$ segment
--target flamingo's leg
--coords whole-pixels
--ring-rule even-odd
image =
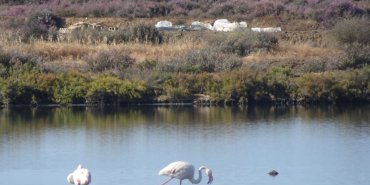
[[[173,177],[170,178],[170,179],[160,185],[164,185],[173,179]]]
[[[182,180],[180,180],[180,185],[182,184]]]

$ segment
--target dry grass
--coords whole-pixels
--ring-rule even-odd
[[[15,42],[13,43],[7,43],[7,47],[3,49],[10,51],[13,50],[29,53],[33,53],[44,58],[49,62],[44,64],[50,68],[64,69],[75,68],[79,68],[85,66],[83,59],[84,55],[91,55],[99,51],[113,49],[124,52],[128,52],[132,58],[139,62],[149,59],[154,59],[160,61],[164,61],[168,59],[179,55],[193,49],[200,49],[206,45],[202,42],[195,42],[191,40],[181,39],[181,40],[159,45],[156,45],[141,43],[109,44],[99,43],[101,44],[81,44],[77,42],[59,42],[37,41],[28,44]]]
[[[130,56],[138,62],[148,59],[161,61],[165,61],[171,58],[176,57],[190,50],[203,48],[207,47],[206,38],[210,33],[192,32],[176,33],[170,37],[172,40],[164,44],[156,45],[141,43],[107,44],[103,43],[93,44],[83,44],[76,42],[59,42],[35,41],[29,44],[10,39],[13,35],[10,33],[4,33],[0,34],[0,46],[7,46],[2,49],[23,51],[27,53],[33,53],[44,58],[48,61],[47,65],[51,68],[68,68],[83,67],[85,64],[82,58],[86,55],[90,55],[102,50],[108,50],[113,49],[124,52],[130,53]],[[268,53],[264,52],[260,53],[253,53],[243,58],[245,63],[252,62],[277,61],[282,62],[287,61],[300,62],[300,63],[316,59],[329,58],[335,56],[340,56],[344,55],[343,51],[325,46],[315,47],[308,43],[303,43],[289,44],[289,40],[280,39],[278,49]],[[137,24],[141,23],[154,25],[158,21],[165,18],[137,19],[132,20],[125,18],[66,18],[67,25],[81,21],[93,23],[101,23],[108,26],[126,26],[132,24]],[[278,17],[273,17],[261,20],[257,19],[252,21],[251,24],[256,23],[260,23],[256,26],[277,26],[287,20],[282,20]],[[302,21],[291,21],[291,25],[298,25],[305,28],[317,29],[317,22],[307,20]],[[168,19],[174,22],[182,22],[190,25],[189,20],[183,20],[178,18]],[[288,28],[295,30],[295,27],[284,26]],[[212,22],[210,19],[208,22]]]
[[[266,53],[253,53],[244,58],[244,62],[249,63],[247,62],[252,62],[275,61],[295,61],[299,62],[302,61],[306,61],[323,58],[329,58],[329,57],[345,55],[345,53],[341,50],[332,48],[324,47],[317,47],[313,46],[308,43],[304,43],[290,44],[287,42],[281,42],[278,48],[272,52]]]

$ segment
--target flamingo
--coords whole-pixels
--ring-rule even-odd
[[[72,172],[74,173],[69,174],[67,178],[67,181],[72,184],[79,185],[86,185],[90,184],[91,180],[91,175],[89,171],[80,164],[81,165],[78,165],[77,169]]]
[[[194,166],[187,162],[183,161],[178,161],[171,163],[159,171],[159,175],[163,175],[168,176],[171,178],[162,184],[163,185],[164,185],[170,181],[174,178],[179,179],[180,181],[180,185],[181,185],[182,181],[182,180],[187,179],[193,184],[198,184],[201,182],[202,178],[202,170],[205,170],[206,175],[210,178],[209,179],[207,183],[208,184],[212,183],[213,179],[212,173],[211,169],[208,168],[204,166],[202,166],[198,169],[199,175],[197,179],[194,179]]]

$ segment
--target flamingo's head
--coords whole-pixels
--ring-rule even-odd
[[[213,180],[212,170],[208,168],[207,167],[205,171],[206,173],[209,178],[208,182],[207,183],[207,184],[211,184]]]
[[[213,180],[212,170],[204,166],[202,166],[198,169],[201,170],[205,170],[205,172],[209,179],[207,183],[208,184],[210,184],[214,181]]]

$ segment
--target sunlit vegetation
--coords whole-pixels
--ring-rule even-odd
[[[267,1],[252,1],[250,5],[241,1],[224,1],[214,4],[210,1],[185,1],[181,3],[154,1],[147,1],[143,4],[136,1],[126,1],[125,8],[135,5],[136,9],[122,9],[122,5],[116,1],[103,2],[97,1],[60,1],[61,4],[68,4],[67,8],[62,8],[47,1],[41,6],[49,6],[52,11],[31,13],[31,10],[38,10],[38,1],[8,1],[3,1],[9,8],[4,13],[10,15],[21,14],[26,17],[12,20],[5,18],[0,23],[0,104],[4,106],[55,104],[61,105],[78,104],[103,105],[124,105],[148,103],[184,103],[240,105],[266,103],[285,104],[303,104],[353,102],[369,102],[370,98],[369,82],[370,74],[370,23],[365,3],[361,1],[293,1],[293,4],[286,1],[276,1],[272,4]],[[56,31],[67,23],[60,15],[96,17],[96,16],[141,17],[150,17],[184,15],[189,17],[201,15],[200,10],[207,10],[202,16],[207,19],[224,15],[238,19],[244,16],[258,17],[269,16],[285,16],[289,13],[292,18],[314,19],[328,29],[320,33],[323,38],[293,40],[284,33],[257,33],[247,30],[225,33],[207,31],[191,32],[167,32],[157,31],[151,22],[135,21],[115,31],[89,29],[75,30],[66,38],[60,38]],[[79,10],[78,5],[90,3],[87,9]],[[309,9],[320,5],[329,5],[326,9]],[[208,4],[211,8],[204,9],[202,2]],[[326,18],[332,16],[339,19]]]

